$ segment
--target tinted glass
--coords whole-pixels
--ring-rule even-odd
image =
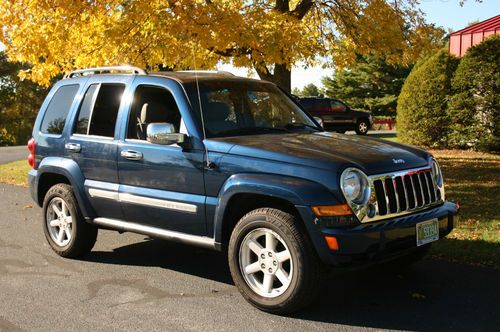
[[[341,112],[346,110],[347,108],[345,104],[337,100],[331,100],[331,109],[334,111],[339,111]]]
[[[79,85],[73,85],[61,86],[56,92],[50,102],[45,113],[40,129],[42,133],[57,134],[62,134],[65,125],[66,119],[72,103],[77,92],[78,93]]]
[[[85,94],[84,98],[79,111],[78,119],[76,124],[75,133],[82,134],[88,134],[88,130],[89,120],[91,116],[93,107],[94,96],[97,90],[98,90],[99,84],[94,84],[90,86]]]
[[[97,84],[89,86],[81,105],[75,130],[75,133],[109,137],[113,137],[118,113],[125,86],[121,84]],[[94,95],[97,93],[96,98]]]
[[[137,139],[146,140],[147,128],[148,124],[153,123],[168,123],[173,124],[177,133],[180,130],[181,116],[176,103],[171,93],[167,90],[163,88],[148,86],[139,86],[134,95],[133,104],[128,123],[127,138],[132,139]]]
[[[275,86],[268,83],[241,81],[206,81],[200,83],[200,99],[197,93],[196,85],[187,85],[188,96],[194,109],[199,115],[199,99],[201,100],[207,137],[217,137],[274,133],[286,133],[296,131],[311,131],[320,130],[314,123],[291,99]]]

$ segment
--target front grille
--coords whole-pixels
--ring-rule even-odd
[[[430,169],[425,169],[405,171],[396,173],[370,177],[372,188],[372,198],[371,202],[375,207],[375,215],[371,220],[378,219],[409,211],[418,210],[432,206],[442,202],[439,189],[434,182]]]

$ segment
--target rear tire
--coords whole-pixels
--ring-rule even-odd
[[[43,227],[45,236],[52,249],[59,255],[63,257],[74,258],[84,255],[91,251],[97,239],[98,228],[94,225],[85,222],[73,193],[71,186],[67,184],[60,183],[50,188],[45,196],[43,206]]]
[[[230,240],[228,254],[229,266],[233,280],[243,297],[250,303],[261,310],[277,314],[283,314],[295,311],[309,304],[321,290],[326,273],[304,231],[301,231],[297,219],[291,214],[272,208],[261,208],[250,212],[240,219],[233,231]]]
[[[356,125],[356,129],[355,130],[358,135],[366,135],[368,132],[370,126],[368,120],[364,119],[362,119],[358,121]]]

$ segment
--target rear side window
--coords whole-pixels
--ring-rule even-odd
[[[54,94],[46,110],[40,129],[42,133],[55,134],[59,135],[62,134],[65,124],[67,116],[75,96],[80,86],[76,84],[74,85],[69,85],[61,86]]]
[[[89,86],[80,107],[74,132],[78,134],[89,135],[94,135],[108,137],[113,137],[118,113],[125,86],[121,84],[94,84]]]

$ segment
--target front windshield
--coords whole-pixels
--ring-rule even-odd
[[[199,81],[200,95],[198,99],[196,84],[186,85],[188,95],[195,113],[199,116],[200,109],[198,100],[200,99],[203,109],[206,137],[219,137],[262,134],[267,133],[283,133],[299,131],[317,131],[321,130],[303,111],[280,90],[275,86],[266,82],[236,81]]]

